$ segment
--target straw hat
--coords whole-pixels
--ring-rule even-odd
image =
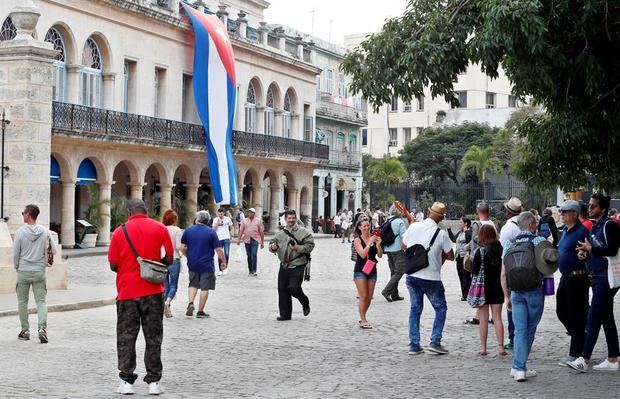
[[[444,217],[446,212],[446,205],[440,202],[436,202],[427,210],[433,213],[442,217]]]
[[[516,197],[511,197],[508,202],[504,203],[504,207],[514,213],[520,213],[522,210],[522,203],[520,199]]]

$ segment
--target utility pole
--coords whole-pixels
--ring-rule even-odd
[[[10,124],[10,121],[6,119],[5,110],[3,109],[0,121],[1,125],[1,160],[0,171],[1,169],[0,178],[0,219],[2,219],[6,222],[9,218],[5,218],[4,211],[4,189],[5,161],[5,130],[7,125]]]
[[[314,33],[315,23],[315,18],[316,8],[315,10],[314,6],[310,12],[312,14],[311,21],[312,26],[311,27],[311,35],[314,36],[315,32]]]

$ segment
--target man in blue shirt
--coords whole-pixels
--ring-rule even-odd
[[[207,225],[211,219],[208,211],[201,210],[196,215],[196,224],[189,227],[184,231],[181,240],[182,245],[180,251],[187,257],[189,273],[189,303],[186,312],[186,316],[193,316],[194,308],[194,301],[198,290],[201,290],[199,301],[199,309],[195,316],[198,318],[205,318],[210,316],[204,310],[209,294],[209,290],[214,290],[216,278],[215,275],[214,256],[216,251],[220,261],[221,269],[225,270],[227,266],[225,254],[221,246],[220,241],[215,231]]]
[[[586,269],[586,261],[578,258],[577,246],[579,242],[584,242],[589,233],[586,227],[579,222],[580,204],[576,201],[571,200],[563,203],[560,208],[561,219],[565,227],[565,232],[558,244],[559,256],[559,269],[562,275],[556,294],[556,314],[570,336],[569,356],[561,359],[558,364],[565,368],[567,362],[576,360],[581,355],[585,340],[585,331],[589,302],[589,281]]]
[[[399,294],[398,289],[399,282],[405,272],[405,256],[403,250],[402,238],[406,231],[405,224],[402,218],[402,214],[393,204],[390,210],[390,221],[391,228],[396,237],[392,244],[384,246],[383,250],[387,254],[391,277],[389,281],[381,293],[388,302],[404,300]]]

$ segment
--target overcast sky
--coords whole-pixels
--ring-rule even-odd
[[[384,0],[379,2],[368,0],[267,0],[272,4],[265,12],[265,18],[268,23],[280,23],[310,34],[314,32],[314,36],[342,45],[344,34],[368,33],[380,30],[385,19],[402,15],[408,0]],[[312,10],[314,10],[314,31],[313,25]]]

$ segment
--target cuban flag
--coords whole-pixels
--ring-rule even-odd
[[[181,2],[191,20],[195,36],[194,60],[193,69],[193,89],[197,110],[204,127],[205,140],[210,178],[216,203],[234,205],[238,204],[238,186],[236,166],[232,151],[233,127],[236,105],[236,78],[234,56],[232,46],[225,26],[216,16],[205,14]]]

